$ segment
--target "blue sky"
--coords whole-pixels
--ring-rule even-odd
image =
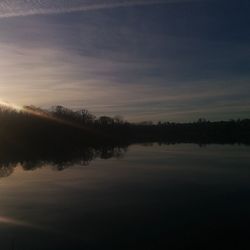
[[[56,0],[52,1],[46,0],[3,0],[0,4],[0,99],[22,105],[34,104],[45,108],[57,104],[64,105],[75,109],[86,108],[98,115],[122,115],[127,119],[132,121],[151,120],[192,121],[202,117],[213,120],[249,117],[250,113],[250,2],[246,0],[233,1],[229,0],[166,0],[159,1],[141,0],[137,1],[123,0]]]

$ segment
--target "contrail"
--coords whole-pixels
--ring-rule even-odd
[[[95,10],[116,8],[119,7],[125,7],[141,5],[165,4],[170,3],[174,3],[199,1],[201,0],[0,0],[0,18],[16,17],[21,16],[39,15],[54,14],[67,13],[74,12]]]

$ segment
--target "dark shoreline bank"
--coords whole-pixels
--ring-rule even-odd
[[[212,122],[201,119],[196,122],[190,123],[180,123],[160,122],[154,125],[152,122],[134,123],[130,123],[123,120],[119,117],[101,117],[97,118],[85,110],[75,111],[59,106],[54,108],[49,111],[40,109],[35,107],[25,107],[20,111],[0,106],[0,168],[21,163],[31,169],[34,166],[46,163],[52,163],[60,169],[69,164],[76,163],[86,164],[97,157],[105,159],[116,156],[119,157],[130,145],[138,143],[156,143],[163,144],[194,143],[199,145],[214,144],[239,144],[250,145],[250,119]]]

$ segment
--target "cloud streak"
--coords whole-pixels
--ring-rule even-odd
[[[126,119],[134,121],[151,120],[191,121],[203,117],[213,120],[218,119],[244,118],[249,116],[249,75],[248,64],[249,46],[247,32],[248,14],[245,10],[240,20],[232,19],[230,11],[221,17],[220,12],[225,6],[212,5],[213,0],[65,0],[0,0],[0,76],[0,97],[9,102],[24,105],[32,104],[46,108],[57,103],[75,109],[84,107],[97,115],[111,115],[122,114]],[[60,16],[51,18],[44,16],[37,18],[7,18],[9,17],[72,12],[83,11],[81,15]],[[86,12],[89,10],[110,9],[120,7],[111,11]],[[141,5],[128,12],[124,7]],[[143,5],[165,3],[158,6],[142,7]],[[197,4],[209,2],[209,7],[205,4]],[[187,2],[195,4],[181,4]]]
[[[112,115],[121,114],[127,119],[133,121],[139,121],[147,119],[157,120],[186,121],[192,121],[206,113],[206,118],[214,119],[225,114],[225,119],[246,117],[247,107],[249,107],[249,86],[244,79],[237,78],[237,85],[234,79],[225,81],[217,80],[207,80],[197,83],[185,81],[185,85],[177,81],[170,82],[166,79],[165,84],[160,84],[162,80],[155,77],[137,77],[124,82],[124,75],[131,75],[131,69],[136,69],[148,72],[149,65],[130,62],[114,62],[107,59],[94,58],[66,53],[62,50],[48,49],[26,48],[10,45],[6,46],[0,44],[0,55],[6,60],[0,61],[0,97],[10,102],[25,105],[33,104],[47,108],[56,104],[64,105],[74,109],[85,108],[98,115]],[[14,68],[15,71],[9,70]]]
[[[87,11],[105,9],[110,9],[120,7],[125,7],[143,5],[164,4],[171,3],[188,2],[196,0],[90,0],[42,0],[25,0],[21,1],[17,0],[4,0],[0,2],[0,18],[16,17],[21,16],[39,15],[54,14],[67,13],[83,11]]]

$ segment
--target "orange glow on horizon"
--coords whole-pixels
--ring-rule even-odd
[[[15,104],[11,103],[1,100],[0,101],[0,105],[5,107],[8,108],[13,109],[18,111],[22,111],[23,109],[23,107]]]
[[[41,109],[41,111],[30,108],[32,109],[30,109],[27,107],[25,107],[11,103],[1,100],[0,101],[0,106],[3,106],[7,108],[12,109],[18,112],[24,112],[30,114],[34,116],[38,116],[44,119],[52,120],[53,121],[77,128],[91,131],[92,130],[88,128],[74,123],[72,122],[60,119],[61,118],[54,117],[44,111],[44,113]]]

